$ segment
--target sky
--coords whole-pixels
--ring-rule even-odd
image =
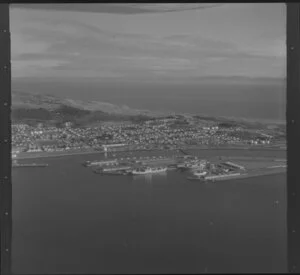
[[[194,77],[220,76],[224,77],[232,76],[285,78],[286,69],[286,9],[283,3],[233,3],[231,4],[147,4],[85,4],[11,5],[10,14],[12,55],[12,77],[71,78],[91,77],[110,80],[160,78],[188,79]]]

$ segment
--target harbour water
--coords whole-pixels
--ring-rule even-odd
[[[104,156],[92,154],[41,159],[34,162],[49,163],[48,168],[22,169],[13,169],[13,225],[12,270],[16,274],[83,273],[155,273],[247,272],[286,272],[286,175],[282,174],[208,184],[201,184],[196,181],[187,181],[185,172],[169,171],[165,174],[146,176],[103,176],[93,173],[91,169],[80,165],[86,160],[96,160]],[[285,152],[276,154],[270,151],[261,154],[274,154],[279,158],[285,158]],[[210,154],[225,155],[225,152],[205,151],[206,156]],[[231,154],[239,154],[237,150]]]

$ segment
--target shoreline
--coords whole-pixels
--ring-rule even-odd
[[[257,161],[269,161],[274,162],[272,169],[272,163],[268,164],[265,163],[267,166],[259,168],[250,168],[247,173],[232,177],[215,179],[206,181],[207,182],[213,182],[233,180],[242,179],[265,176],[276,174],[286,173],[287,170],[286,167],[274,166],[275,163],[282,162],[286,162],[286,159],[272,156],[273,157],[247,156],[220,156],[216,157],[210,157],[208,158],[210,161],[218,159],[218,161],[235,160],[240,160],[248,162]],[[72,152],[58,152],[45,155],[45,153],[31,153],[34,154],[40,154],[38,155],[27,155],[17,158],[16,160],[52,158],[63,157],[77,155],[87,155],[98,154],[103,156],[105,152],[97,151],[74,151]],[[166,157],[168,159],[149,159],[147,157],[140,160],[151,166],[153,161],[161,163],[169,162],[173,163],[174,159]],[[160,150],[156,149],[157,150],[148,150],[128,151],[132,154],[129,155],[134,155],[134,153],[147,152],[159,154],[163,152],[171,151],[173,150]],[[229,151],[233,149],[231,148],[200,148],[200,150],[225,150]],[[175,150],[172,151],[176,151],[183,156],[185,153]],[[242,151],[245,149],[237,148],[234,149]],[[113,154],[124,153],[124,152],[113,152]],[[193,155],[192,148],[190,154]],[[118,159],[118,156],[113,157]],[[267,151],[269,149],[263,148]],[[133,156],[129,157],[133,159]]]
[[[151,152],[156,151],[175,151],[180,150],[182,153],[182,150],[192,154],[193,153],[189,151],[198,150],[234,150],[261,151],[284,151],[287,149],[283,148],[277,148],[263,147],[259,148],[243,147],[204,147],[200,146],[202,147],[198,147],[179,149],[171,149],[167,150],[163,149],[155,149],[133,150],[129,150],[110,152],[107,154],[114,154],[128,152],[132,153],[137,152],[143,152],[147,151]],[[105,152],[101,151],[89,150],[91,151],[83,151],[55,152],[51,152],[47,153],[43,152],[33,153],[28,153],[24,152],[20,153],[20,155],[13,159],[16,159],[14,160],[30,159],[45,158],[58,157],[62,157],[75,155],[98,154],[105,154],[103,153]]]
[[[36,154],[42,154],[40,155],[32,155],[32,153],[22,153],[28,155],[17,156],[17,157],[13,159],[16,160],[33,159],[46,158],[63,157],[75,155],[79,155],[94,154],[103,154],[103,152],[95,151],[83,151],[81,152],[65,152],[61,153],[59,152],[55,152],[47,153],[47,155],[44,153],[33,153]]]

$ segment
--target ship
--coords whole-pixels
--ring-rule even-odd
[[[192,174],[199,177],[200,177],[204,176],[208,173],[205,171],[196,171]]]
[[[149,167],[144,167],[146,168],[141,168],[133,169],[130,173],[130,174],[135,175],[142,175],[151,174],[162,173],[167,171],[167,167],[155,167],[157,168],[151,167],[153,168]]]
[[[83,166],[87,167],[92,166],[104,166],[117,165],[118,163],[118,161],[114,159],[115,160],[102,160],[96,161],[98,160],[92,161],[85,161],[83,164]]]
[[[100,167],[96,169],[94,169],[94,173],[106,175],[127,175],[131,168],[130,166],[119,166],[117,167],[108,167],[106,168]]]
[[[188,180],[199,180],[204,182],[205,180],[205,175],[207,175],[207,171],[200,170],[196,170],[198,171],[193,172],[194,177],[187,177]]]

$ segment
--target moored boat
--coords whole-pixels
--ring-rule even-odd
[[[162,173],[167,171],[167,167],[145,167],[141,168],[133,169],[131,172],[132,175],[142,175],[151,174]]]
[[[200,176],[204,176],[208,173],[205,171],[203,171],[199,170],[201,171],[196,171],[192,174],[195,176],[202,177]]]

